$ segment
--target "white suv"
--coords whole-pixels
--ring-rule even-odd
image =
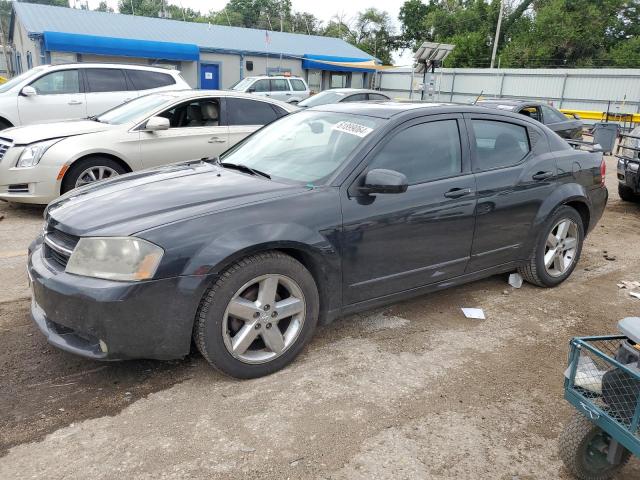
[[[298,77],[276,76],[256,76],[252,77],[247,77],[235,84],[232,88],[232,90],[264,96],[289,103],[297,104],[310,96],[310,91],[308,86],[304,80]]]
[[[46,65],[35,67],[0,86],[0,129],[16,126],[90,117],[101,113],[120,104],[144,94],[167,90],[186,89],[190,88],[178,71],[155,67],[129,65],[80,63],[82,64]]]

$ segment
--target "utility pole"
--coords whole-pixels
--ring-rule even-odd
[[[500,8],[495,37],[494,38],[492,55],[490,68],[493,69],[495,61],[500,34],[502,20],[504,8],[504,0],[501,0],[500,4]]]

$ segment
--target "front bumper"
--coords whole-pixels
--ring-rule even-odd
[[[32,299],[31,312],[33,320],[52,345],[71,353],[98,360],[118,360],[139,358],[164,359],[182,358],[189,353],[193,323],[200,300],[210,280],[209,276],[187,276],[141,282],[118,282],[78,276],[66,273],[49,262],[42,254],[42,246],[34,244],[29,256],[28,271],[32,287]]]
[[[60,181],[57,180],[57,176],[61,168],[60,166],[41,164],[28,168],[17,168],[8,166],[13,159],[5,159],[0,162],[0,199],[18,203],[25,203],[46,205],[59,196],[60,188]]]
[[[620,184],[632,189],[635,194],[640,193],[640,168],[637,161],[632,162],[621,159],[618,159],[617,168],[617,177]]]

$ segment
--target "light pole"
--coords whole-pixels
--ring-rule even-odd
[[[500,4],[500,8],[498,20],[496,30],[496,32],[493,44],[493,48],[490,67],[492,69],[494,68],[495,58],[496,56],[500,33],[503,14],[504,8],[504,0],[501,0]]]
[[[416,73],[423,73],[423,86],[421,94],[421,100],[424,100],[425,92],[427,88],[427,75],[429,74],[428,92],[429,100],[433,100],[433,96],[435,88],[435,68],[441,66],[443,61],[454,49],[456,45],[450,44],[428,42],[424,42],[418,49],[414,55],[417,66],[415,70]]]

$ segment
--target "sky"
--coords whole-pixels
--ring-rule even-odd
[[[355,18],[358,12],[370,7],[374,7],[378,9],[388,11],[395,25],[396,30],[399,31],[398,13],[405,0],[387,0],[377,3],[371,0],[291,0],[294,11],[306,11],[311,13],[321,20],[326,23],[337,14],[344,15],[348,21]],[[211,10],[218,11],[226,6],[227,0],[167,0],[171,3],[203,12],[207,12]],[[411,52],[404,52],[404,54],[399,53],[394,56],[395,64],[401,66],[411,64]],[[88,0],[89,8],[95,8],[101,0]],[[118,0],[106,0],[112,8],[117,9]],[[75,0],[75,3],[84,3],[86,0]],[[74,0],[70,0],[70,4],[74,6]]]

